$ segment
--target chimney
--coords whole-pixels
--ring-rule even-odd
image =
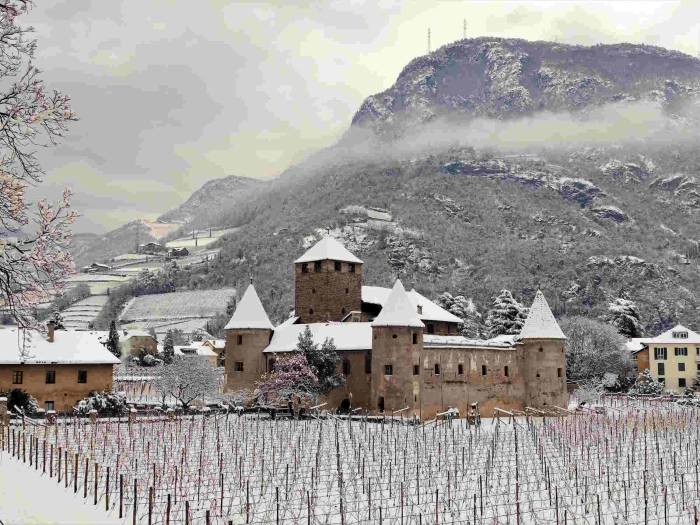
[[[50,321],[47,323],[48,337],[48,342],[53,343],[54,341],[54,337],[55,325],[54,321]]]

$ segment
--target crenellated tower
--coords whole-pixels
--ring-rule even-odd
[[[331,237],[325,237],[294,262],[295,294],[295,313],[301,323],[312,323],[342,320],[352,312],[360,312],[362,301],[362,272],[363,262],[349,251],[339,242]]]
[[[246,290],[229,322],[225,327],[225,347],[226,391],[233,391],[244,389],[250,389],[265,371],[265,362],[263,351],[269,344],[273,331],[273,326],[262,304],[252,283]]]
[[[568,403],[568,394],[566,384],[566,367],[565,344],[566,337],[559,326],[542,292],[538,290],[524,325],[519,336],[519,343],[522,351],[523,373],[525,384],[525,404],[534,408],[544,408],[555,406],[566,408]]]
[[[410,412],[404,415],[420,415],[420,390],[421,372],[420,359],[423,346],[423,333],[424,325],[406,293],[401,281],[397,279],[381,311],[372,323],[371,410],[388,413],[408,407]]]

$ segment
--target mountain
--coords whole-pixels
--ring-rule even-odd
[[[228,176],[223,178],[215,179],[207,182],[190,196],[182,205],[161,215],[158,220],[162,222],[175,222],[186,223],[199,222],[198,226],[207,226],[211,217],[217,217],[231,208],[243,202],[266,185],[266,181],[240,176]]]
[[[690,56],[656,47],[628,44],[586,47],[506,39],[483,38],[460,41],[410,62],[390,89],[366,99],[340,143],[289,169],[273,183],[265,184],[241,203],[209,217],[213,226],[239,227],[234,234],[220,240],[221,257],[204,269],[182,270],[177,285],[200,288],[234,286],[241,290],[252,275],[262,300],[274,321],[284,320],[292,304],[292,262],[312,241],[330,233],[365,261],[365,283],[390,286],[396,277],[431,299],[445,291],[471,298],[483,314],[502,288],[510,289],[518,300],[529,304],[538,288],[543,290],[556,315],[584,314],[605,319],[609,303],[622,294],[637,302],[645,329],[652,334],[679,321],[692,326],[700,321],[700,158],[694,116],[700,79],[700,62]]]

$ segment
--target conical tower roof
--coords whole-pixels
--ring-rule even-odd
[[[542,292],[538,290],[529,312],[528,316],[519,335],[519,339],[567,339],[559,326]]]
[[[252,283],[251,283],[246,290],[243,296],[238,304],[232,317],[225,327],[225,329],[267,329],[272,330],[273,326],[264,308]]]
[[[353,263],[362,264],[363,261],[358,258],[349,251],[337,240],[329,236],[320,240],[299,258],[294,263],[312,262],[316,261],[327,260],[341,261]]]
[[[397,279],[386,301],[379,314],[372,323],[372,326],[411,327],[420,328],[424,326],[414,306],[411,302],[400,280]]]

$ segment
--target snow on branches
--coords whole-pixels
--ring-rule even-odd
[[[634,338],[642,336],[642,331],[640,317],[636,303],[631,300],[624,293],[619,297],[614,299],[608,306],[608,317],[610,324],[616,327],[620,334],[628,338]]]
[[[296,396],[305,401],[311,401],[315,399],[319,389],[319,379],[309,365],[305,355],[300,353],[296,353],[292,355],[283,357],[276,361],[272,372],[263,376],[261,381],[257,383],[257,393],[265,402],[276,401],[288,401]]]
[[[28,185],[40,182],[43,173],[36,155],[35,148],[54,145],[66,131],[68,123],[77,119],[72,110],[69,97],[57,91],[49,92],[40,77],[40,71],[31,63],[36,47],[36,40],[29,36],[33,29],[16,25],[17,18],[28,10],[31,2],[19,0],[9,0],[0,4],[0,226],[14,238],[8,236],[0,247],[0,289],[6,304],[14,315],[20,327],[34,326],[35,322],[31,314],[32,306],[48,299],[54,291],[61,288],[63,277],[73,269],[73,262],[66,249],[70,238],[70,226],[78,215],[70,207],[71,190],[65,189],[61,200],[54,204],[42,199],[33,211],[25,196]]]
[[[493,302],[493,306],[488,312],[486,320],[486,325],[488,332],[488,337],[492,338],[501,335],[515,335],[519,334],[527,317],[528,309],[513,298],[512,294],[509,290],[503,289]]]
[[[171,364],[163,366],[155,385],[164,400],[171,395],[186,411],[192,402],[197,399],[205,400],[216,397],[219,391],[221,377],[217,370],[204,359],[197,357],[176,357]]]

